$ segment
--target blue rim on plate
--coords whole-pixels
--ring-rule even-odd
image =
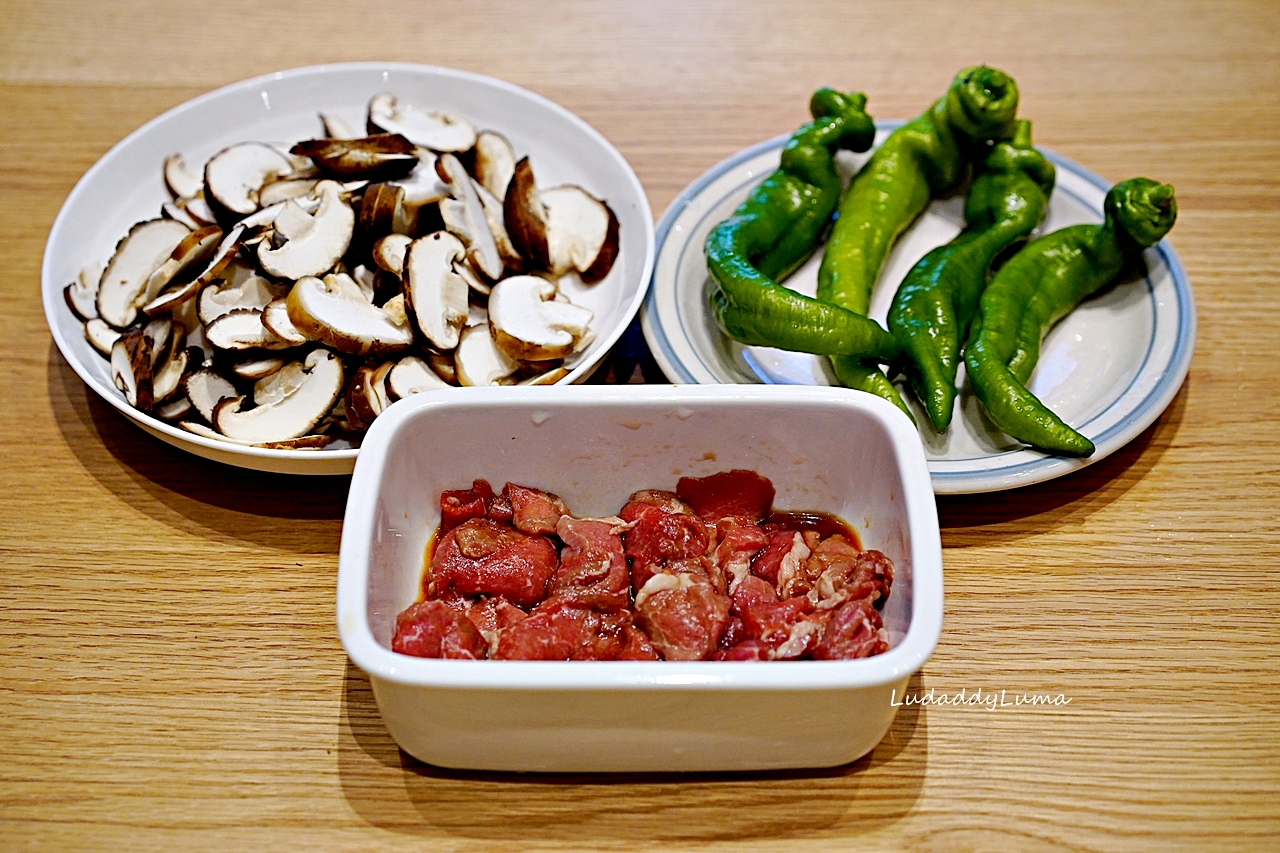
[[[1014,442],[986,422],[973,403],[966,419],[957,417],[951,433],[972,432],[952,442],[921,427],[935,494],[959,494],[995,491],[1046,481],[1096,462],[1128,443],[1156,420],[1173,399],[1187,374],[1194,347],[1196,316],[1190,284],[1174,250],[1166,239],[1146,253],[1147,273],[1089,300],[1051,332],[1032,386],[1040,394],[1041,375],[1058,374],[1054,388],[1076,415],[1067,418],[1096,444],[1096,453],[1087,460],[1052,456]],[[788,136],[779,136],[749,147],[711,168],[682,191],[664,212],[656,232],[657,249],[653,277],[640,318],[647,343],[663,372],[673,383],[825,383],[821,370],[801,362],[821,363],[817,357],[738,345],[719,334],[702,308],[708,278],[701,254],[706,233],[736,206],[775,165]],[[1077,221],[1102,221],[1102,199],[1112,184],[1068,159],[1041,149],[1058,168],[1059,176],[1043,233]],[[931,217],[930,231],[910,248],[919,253],[896,260],[899,275],[930,247],[946,240],[960,225],[942,222],[960,216],[957,203],[945,210],[936,202],[912,230]],[[1066,370],[1079,361],[1110,366],[1107,380],[1091,385],[1088,369],[1073,389]],[[881,281],[874,300],[871,315],[880,320],[893,292]],[[902,122],[877,122],[879,140]],[[774,373],[763,363],[772,358],[791,362]],[[895,261],[891,254],[883,280],[888,281]]]

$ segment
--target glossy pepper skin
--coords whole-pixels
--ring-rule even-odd
[[[913,386],[937,432],[945,432],[951,420],[956,394],[955,379],[960,357],[960,349],[986,283],[990,265],[1003,251],[1030,235],[1044,217],[1057,173],[1054,166],[1032,146],[1030,121],[1019,121],[1013,141],[996,143],[974,176],[965,201],[965,228],[954,240],[929,252],[902,280],[888,314],[888,325],[912,363],[909,369]]]
[[[818,276],[817,298],[861,315],[868,312],[871,294],[888,252],[899,235],[915,220],[933,198],[953,188],[965,177],[971,161],[983,157],[992,141],[1012,138],[1019,94],[1014,79],[995,69],[981,66],[965,69],[956,76],[946,94],[923,113],[892,132],[855,177],[840,203],[839,214],[828,239]],[[837,377],[843,385],[876,393],[908,411],[891,383],[877,367],[854,357],[836,357],[832,362]]]
[[[966,373],[985,412],[999,428],[1014,438],[1039,448],[1064,455],[1089,456],[1094,452],[1094,444],[1055,415],[1024,386],[1036,363],[1043,334],[1082,300],[1116,278],[1126,266],[1137,261],[1144,249],[1153,246],[1173,227],[1177,211],[1173,187],[1143,178],[1134,178],[1112,187],[1104,202],[1105,221],[1099,225],[1078,225],[1061,229],[1028,244],[998,271],[982,295],[965,350]]]
[[[802,295],[776,283],[799,267],[812,254],[838,203],[842,184],[833,158],[837,148],[866,151],[874,139],[874,123],[864,110],[866,99],[861,93],[842,94],[824,87],[812,96],[809,107],[814,120],[800,127],[783,148],[780,167],[757,186],[731,216],[712,230],[705,243],[706,264],[715,284],[710,293],[710,305],[717,324],[729,337],[749,345],[762,345],[823,355],[854,354],[888,359],[897,353],[897,344],[888,331],[866,317]]]

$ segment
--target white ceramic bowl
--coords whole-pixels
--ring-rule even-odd
[[[131,408],[111,380],[108,362],[85,341],[83,326],[68,310],[61,291],[87,265],[107,263],[115,246],[133,223],[159,215],[161,204],[169,199],[162,180],[163,159],[179,152],[193,168],[228,144],[252,140],[288,145],[321,135],[319,111],[334,113],[361,128],[369,98],[385,90],[418,107],[457,113],[481,127],[506,134],[519,156],[529,155],[541,186],[575,182],[608,202],[620,220],[620,253],[610,274],[598,284],[585,286],[567,276],[562,283],[571,299],[595,312],[596,342],[575,362],[564,383],[582,382],[594,371],[637,313],[649,282],[655,249],[652,214],[642,185],[625,159],[602,135],[571,112],[545,98],[507,82],[463,71],[403,63],[372,62],[306,67],[242,81],[195,98],[146,123],[115,146],[85,173],[69,195],[52,226],[43,259],[42,293],[47,321],[57,346],[73,369],[93,391],[144,429],[164,441],[201,456],[240,466],[283,473],[344,474],[351,472],[358,451],[349,448],[314,451],[248,448],[199,437]]]
[[[887,731],[907,680],[927,659],[939,638],[942,615],[942,580],[939,529],[927,465],[916,432],[906,417],[879,398],[842,389],[756,386],[564,386],[551,388],[461,389],[458,393],[423,395],[394,404],[373,424],[359,456],[349,494],[340,553],[337,608],[338,633],[351,660],[369,675],[379,708],[390,734],[405,751],[427,763],[454,768],[549,772],[712,771],[841,765],[869,752]],[[496,488],[509,481],[557,492],[577,515],[611,515],[639,488],[673,488],[679,476],[701,476],[735,468],[753,469],[774,481],[778,509],[824,511],[847,520],[867,547],[884,551],[895,563],[895,582],[883,612],[892,647],[883,655],[855,661],[733,662],[525,662],[434,660],[400,655],[389,650],[396,615],[419,597],[425,548],[439,521],[439,493],[485,477]]]

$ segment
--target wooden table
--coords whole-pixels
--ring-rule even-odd
[[[0,850],[622,850],[1079,850],[1274,849],[1280,837],[1280,546],[1280,370],[1280,225],[1280,6],[1268,3],[638,3],[171,3],[143,0],[96,4],[2,0],[0,13],[0,356],[8,398],[0,417]],[[383,729],[365,676],[348,663],[334,631],[334,579],[347,480],[256,475],[202,461],[151,439],[87,391],[54,348],[38,300],[40,259],[49,226],[75,180],[114,143],[149,118],[205,90],[275,69],[358,58],[415,61],[486,72],[542,93],[586,118],[630,158],[659,214],[680,189],[721,158],[803,122],[808,94],[819,85],[865,89],[877,118],[917,114],[962,66],[985,61],[1015,75],[1039,142],[1113,180],[1144,174],[1176,184],[1181,214],[1171,239],[1195,288],[1200,330],[1189,378],[1161,418],[1124,450],[1070,477],[1013,492],[939,500],[948,595],[943,640],[911,689],[1062,693],[1071,703],[1043,709],[905,708],[878,749],[852,765],[826,771],[683,777],[517,777],[436,770],[402,755]]]

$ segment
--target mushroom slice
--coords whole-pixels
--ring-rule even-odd
[[[259,203],[265,208],[290,199],[296,199],[310,195],[318,182],[318,179],[307,178],[303,179],[283,179],[271,182],[263,186],[259,192]]]
[[[287,314],[294,326],[305,335],[343,353],[358,355],[391,353],[407,349],[413,342],[412,330],[407,323],[399,323],[387,312],[367,301],[358,285],[347,276],[330,276],[323,280],[310,275],[297,281],[287,297]]]
[[[176,341],[177,346],[172,347],[176,349],[180,347],[181,341],[176,339],[175,330],[185,337],[185,329],[175,329],[170,316],[161,316],[151,320],[142,327],[142,333],[147,339],[151,354],[152,368],[169,356],[171,348]]]
[[[189,199],[199,195],[203,188],[203,181],[201,177],[188,169],[182,156],[175,153],[167,157],[164,162],[163,171],[164,181],[168,190],[175,199]]]
[[[425,361],[415,356],[407,356],[393,365],[386,378],[386,390],[388,399],[394,401],[427,391],[450,387]]]
[[[310,339],[295,326],[289,318],[286,300],[282,298],[271,301],[263,310],[262,321],[263,325],[278,338],[290,344],[295,346],[307,343]]]
[[[97,317],[96,303],[99,284],[102,274],[102,268],[97,265],[83,268],[75,281],[67,285],[63,292],[65,301],[74,315],[81,321],[88,321]]]
[[[479,184],[499,200],[505,198],[507,187],[514,172],[516,161],[511,143],[502,135],[493,131],[486,130],[479,133],[476,140],[474,169],[475,177]]]
[[[294,162],[283,153],[271,146],[257,142],[245,142],[230,146],[216,153],[206,164],[204,174],[204,197],[217,218],[235,221],[260,209],[259,190],[268,182],[294,173]]]
[[[590,283],[601,280],[611,269],[619,249],[619,222],[610,207],[578,186],[564,185],[541,192],[541,199],[547,212],[547,240],[552,272],[559,276],[572,269],[577,271],[584,282]]]
[[[518,384],[524,386],[533,386],[552,385],[557,383],[569,374],[569,370],[563,366],[559,366],[552,369],[529,377],[520,381]]]
[[[168,259],[174,250],[191,231],[178,221],[159,218],[136,224],[119,243],[100,280],[96,301],[97,315],[116,328],[123,329],[132,324],[144,299],[148,281],[152,273]]]
[[[154,404],[169,402],[182,389],[182,379],[187,369],[190,357],[188,351],[184,349],[180,349],[167,359],[154,374],[152,387]]]
[[[180,207],[172,201],[167,201],[160,206],[160,215],[167,219],[171,219],[184,225],[194,231],[199,228],[203,228],[205,223],[197,221],[195,217],[188,213],[185,208]]]
[[[387,300],[381,307],[392,319],[398,325],[410,325],[405,304],[405,298],[403,293],[399,292]]]
[[[215,430],[196,422],[181,422],[180,426],[185,430],[195,435],[220,442],[250,447],[259,447],[267,449],[318,449],[326,446],[334,439],[326,435],[307,435],[281,441],[257,442],[231,439]]]
[[[286,241],[278,250],[265,241],[258,246],[257,256],[263,271],[273,276],[294,280],[322,273],[332,268],[348,249],[353,232],[355,216],[351,207],[342,197],[343,189],[338,183],[325,180],[317,185],[316,192],[320,197],[320,203],[313,216],[314,224],[301,238]]]
[[[245,398],[237,397],[221,401],[214,409],[211,423],[218,432],[234,440],[247,441],[257,444],[286,441],[306,435],[326,416],[337,400],[343,388],[343,371],[341,359],[325,349],[315,349],[308,355],[301,369],[302,376],[278,397],[247,410],[243,408]]]
[[[478,182],[475,187],[482,206],[486,221],[505,267],[515,270],[521,269],[525,263],[515,247],[505,226],[504,207],[500,197],[496,196]]]
[[[458,345],[460,331],[468,315],[468,290],[466,282],[456,271],[456,266],[465,256],[465,248],[460,240],[450,232],[433,232],[412,242],[407,250],[402,281],[406,310],[417,330],[436,348],[447,351]]]
[[[142,299],[148,303],[155,299],[167,285],[193,265],[205,263],[218,245],[224,234],[216,225],[209,225],[190,232],[175,247],[168,258],[149,276]]]
[[[497,347],[515,360],[540,361],[562,358],[572,353],[580,340],[588,334],[592,313],[589,309],[566,302],[555,301],[556,286],[542,277],[525,275],[506,278],[493,287],[488,306],[490,324]]]
[[[481,386],[496,385],[519,370],[519,362],[510,357],[495,345],[488,324],[469,327],[463,331],[454,354],[454,361],[459,384],[465,386]]]
[[[404,189],[403,205],[414,211],[421,206],[439,201],[449,195],[449,185],[441,180],[436,168],[437,154],[429,149],[418,147],[416,152],[419,163],[407,177],[397,179],[393,182]]]
[[[458,381],[455,361],[452,353],[427,351],[424,359],[434,372],[450,385],[458,385]]]
[[[406,177],[419,164],[415,145],[399,133],[382,133],[355,139],[343,139],[327,138],[301,141],[292,147],[291,153],[309,158],[326,174],[332,177],[346,179],[365,179],[380,181]]]
[[[388,362],[383,365],[375,366],[362,366],[357,370],[347,387],[344,397],[345,410],[348,421],[358,429],[367,429],[389,404],[383,385],[386,375],[394,366],[396,362]]]
[[[467,254],[476,270],[491,280],[497,280],[503,272],[503,261],[496,242],[489,226],[475,183],[457,158],[450,154],[444,154],[438,159],[437,170],[443,178],[449,181],[452,197],[440,202],[440,211],[447,229],[459,237],[467,245]]]
[[[425,112],[411,105],[401,104],[389,93],[380,93],[371,99],[368,109],[367,125],[370,132],[376,131],[401,134],[417,145],[439,152],[460,152],[469,150],[475,145],[477,135],[476,130],[466,119],[449,114],[434,112]]]
[[[574,185],[562,185],[541,192],[537,187],[527,156],[517,163],[504,200],[504,224],[516,251],[536,266],[550,271],[558,276],[575,269],[584,282],[590,283],[601,280],[611,269],[619,250],[619,222],[607,204]]]
[[[273,301],[283,297],[288,291],[239,265],[233,268],[231,279],[218,286],[207,287],[200,295],[198,309],[201,322],[208,325],[236,308],[263,310]]]
[[[181,205],[182,210],[190,217],[194,219],[202,226],[216,223],[216,218],[208,203],[203,197],[202,193],[192,198],[182,200]]]
[[[231,382],[220,374],[210,368],[202,368],[189,373],[182,382],[185,394],[202,417],[207,421],[212,421],[214,409],[221,400],[237,396],[237,390]]]
[[[286,364],[282,358],[273,357],[235,363],[230,369],[240,378],[256,381],[274,375]]]
[[[209,343],[217,349],[227,351],[238,351],[262,349],[269,350],[281,350],[293,345],[279,338],[263,324],[263,312],[251,309],[237,308],[218,318],[206,327],[205,336]]]
[[[217,278],[238,253],[245,228],[243,224],[238,224],[225,234],[202,271],[189,281],[179,286],[173,287],[162,293],[142,307],[143,312],[149,315],[154,315],[167,311],[171,312],[203,290]]]
[[[110,358],[113,346],[120,337],[120,332],[99,318],[95,317],[86,321],[84,327],[86,339],[97,352]]]
[[[372,250],[372,256],[374,261],[381,269],[399,276],[403,274],[405,258],[409,245],[413,242],[412,238],[404,234],[392,233],[377,240],[374,244]]]
[[[114,344],[111,353],[111,367],[113,382],[124,393],[128,404],[143,411],[149,411],[153,404],[152,381],[153,377],[151,341],[140,326],[133,326],[126,330]]]
[[[325,136],[331,139],[338,139],[343,140],[360,138],[361,134],[343,119],[333,113],[320,112],[319,115]]]
[[[316,219],[293,198],[280,203],[280,208],[271,222],[274,233],[285,241],[290,241],[302,239],[314,228]]]
[[[174,399],[156,407],[153,412],[157,417],[167,421],[176,421],[186,416],[192,411],[193,407],[189,399],[184,396],[179,396]]]
[[[408,233],[409,229],[401,204],[404,193],[403,187],[389,183],[380,183],[369,186],[363,196],[360,206],[359,225],[362,232],[370,241],[392,233]]]

